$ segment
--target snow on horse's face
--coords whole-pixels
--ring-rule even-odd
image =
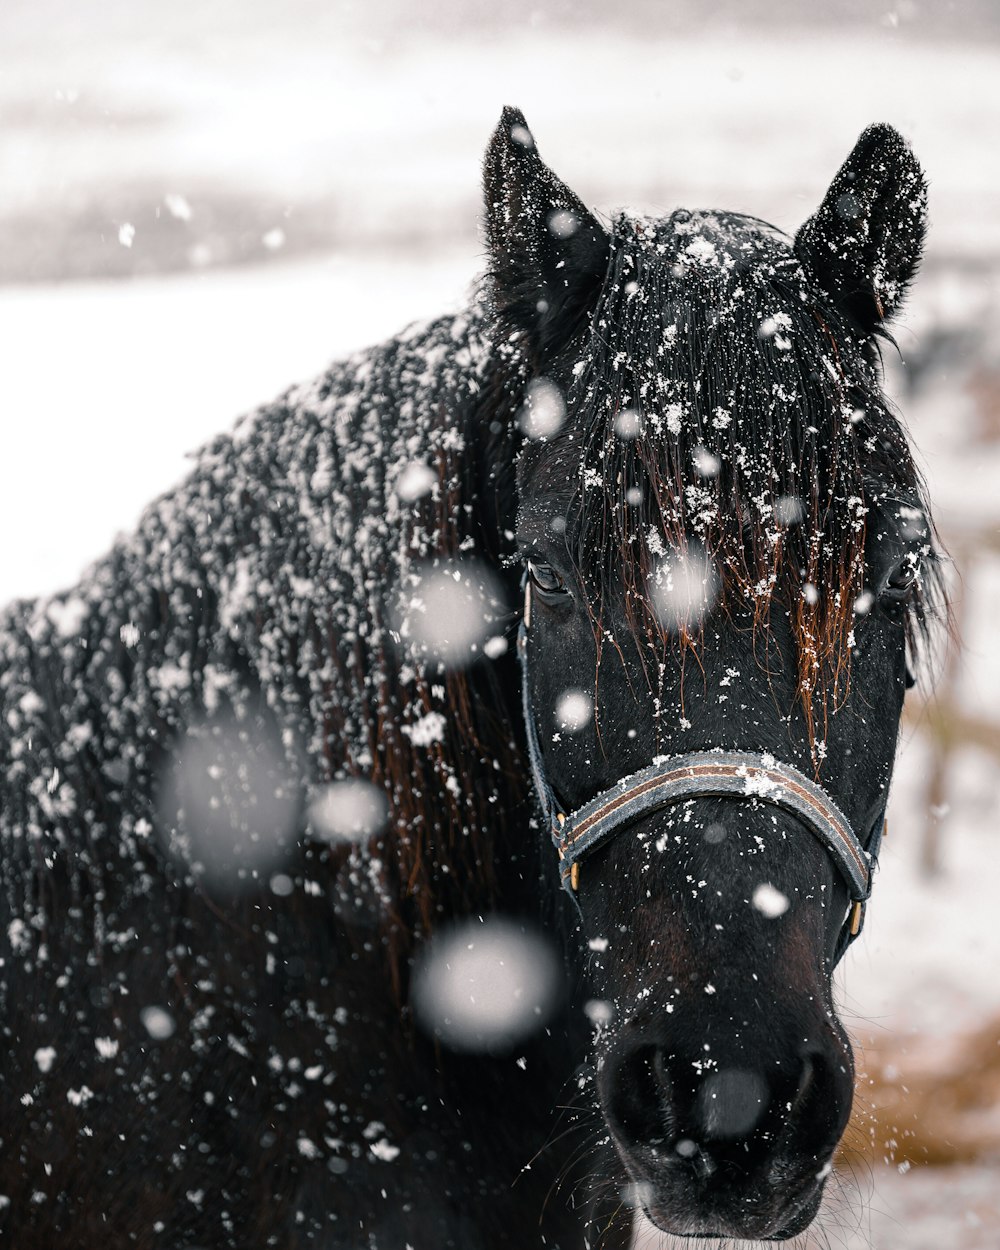
[[[877,849],[907,676],[906,645],[921,617],[921,571],[930,543],[918,480],[902,433],[881,394],[872,343],[914,274],[923,241],[925,193],[921,171],[898,135],[886,126],[866,130],[816,213],[791,241],[760,221],[734,214],[677,212],[662,221],[619,217],[607,231],[541,161],[523,117],[508,109],[486,157],[487,223],[500,342],[520,352],[527,385],[520,420],[517,541],[525,566],[528,705],[541,771],[561,812],[572,813],[661,757],[724,751],[784,762],[823,787],[867,850]],[[571,878],[604,1008],[597,1039],[599,1100],[621,1165],[650,1219],[673,1233],[766,1238],[790,1237],[812,1220],[851,1106],[854,1060],[832,1003],[830,981],[850,912],[848,887],[828,849],[801,818],[747,786],[747,794],[696,794],[640,814],[579,864]]]

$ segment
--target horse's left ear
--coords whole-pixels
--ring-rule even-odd
[[[487,150],[484,163],[487,238],[490,254],[493,298],[497,312],[510,329],[523,332],[534,354],[541,358],[563,347],[595,300],[608,265],[609,243],[607,233],[574,193],[542,162],[522,112],[507,106]]]
[[[898,310],[921,259],[926,227],[927,189],[923,171],[899,132],[884,123],[867,127],[832,183],[818,211],[801,227],[794,242],[797,255],[822,288],[870,334]]]

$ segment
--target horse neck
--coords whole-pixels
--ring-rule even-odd
[[[222,715],[276,736],[290,781],[307,797],[338,777],[359,777],[382,787],[391,805],[389,826],[370,854],[382,860],[391,910],[411,929],[506,898],[527,873],[515,866],[534,846],[517,714],[517,678],[513,654],[442,673],[403,654],[392,636],[392,597],[423,561],[474,557],[498,571],[497,540],[510,520],[502,515],[497,438],[486,418],[497,379],[476,314],[437,321],[350,360],[250,416],[203,451],[189,479],[149,508],[135,534],[122,541],[69,598],[77,631],[70,631],[65,609],[24,608],[6,625],[7,688],[17,716],[7,728],[32,744],[29,768],[19,761],[3,821],[5,835],[27,847],[26,831],[41,829],[39,846],[114,846],[112,858],[150,859],[149,830],[177,819],[157,809],[158,772],[190,728]],[[437,489],[412,501],[398,487],[407,465],[422,465],[436,475]],[[121,871],[95,861],[87,867],[97,893]],[[52,816],[51,778],[66,790],[63,815]],[[66,858],[72,874],[83,870],[75,852]],[[86,730],[86,751],[71,744]],[[86,808],[75,796],[99,794]],[[38,696],[37,670],[47,675]]]

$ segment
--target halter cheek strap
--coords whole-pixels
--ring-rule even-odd
[[[883,809],[871,830],[865,848],[846,817],[825,790],[792,765],[778,761],[768,753],[728,752],[720,749],[656,758],[650,766],[623,778],[575,811],[563,812],[546,776],[532,701],[528,659],[528,632],[531,614],[531,583],[524,581],[524,614],[517,636],[522,673],[522,703],[529,757],[536,794],[561,863],[561,881],[576,903],[581,861],[616,836],[624,827],[644,815],[688,798],[712,796],[734,797],[772,804],[796,816],[824,846],[847,884],[851,905],[839,936],[834,959],[836,964],[861,930],[885,822]]]

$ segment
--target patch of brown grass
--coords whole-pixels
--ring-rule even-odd
[[[949,1165],[1000,1158],[1000,1015],[974,1032],[945,1039],[901,1042],[899,1038],[867,1041],[860,1058],[855,1107],[846,1139],[849,1148],[871,1157],[874,1162]]]

